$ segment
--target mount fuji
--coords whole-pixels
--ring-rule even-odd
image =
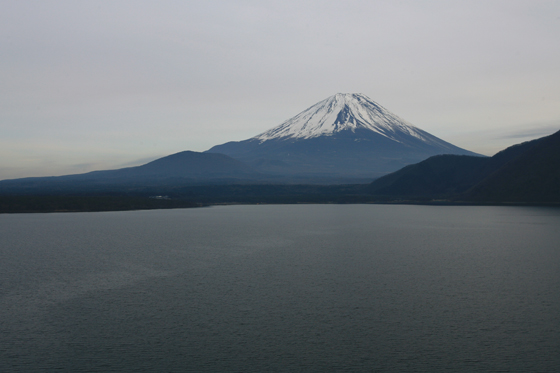
[[[431,156],[440,154],[479,155],[442,140],[416,127],[395,115],[363,94],[347,94],[339,93],[314,105],[276,127],[247,140],[236,142],[230,142],[212,147],[207,153],[221,153],[244,162],[264,173],[280,175],[336,178],[368,178],[377,177],[397,170],[407,165],[419,162]]]

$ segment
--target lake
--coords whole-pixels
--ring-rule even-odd
[[[295,372],[356,371],[407,372],[555,372],[560,366],[560,208],[375,205],[252,205],[170,210],[94,213],[0,214],[0,372],[62,371],[77,372]]]

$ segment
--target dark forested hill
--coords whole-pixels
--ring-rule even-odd
[[[380,197],[417,199],[418,198],[442,198],[472,202],[495,203],[555,203],[560,202],[560,131],[552,135],[510,147],[489,158],[466,156],[447,155],[435,156],[417,164],[411,165],[376,180],[370,186],[371,193]]]
[[[490,202],[511,202],[534,203],[560,202],[560,131],[552,135],[530,143],[527,149],[519,155],[505,164],[472,188],[465,196],[467,200]]]

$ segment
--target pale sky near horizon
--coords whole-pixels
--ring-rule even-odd
[[[306,1],[150,1],[0,0],[0,179],[68,174],[135,165],[183,150],[204,151],[217,144],[248,139],[273,127],[337,92],[362,93],[410,123],[462,148],[488,155],[514,144],[560,131],[560,1],[480,0]]]

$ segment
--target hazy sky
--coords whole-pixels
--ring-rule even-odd
[[[351,1],[161,1],[0,0],[0,179],[73,173],[131,165],[183,150],[202,151],[226,141],[247,139],[283,122],[308,107],[336,93],[362,93],[409,122],[445,140],[473,151],[491,155],[507,146],[555,132],[560,129],[560,1],[533,0]]]

